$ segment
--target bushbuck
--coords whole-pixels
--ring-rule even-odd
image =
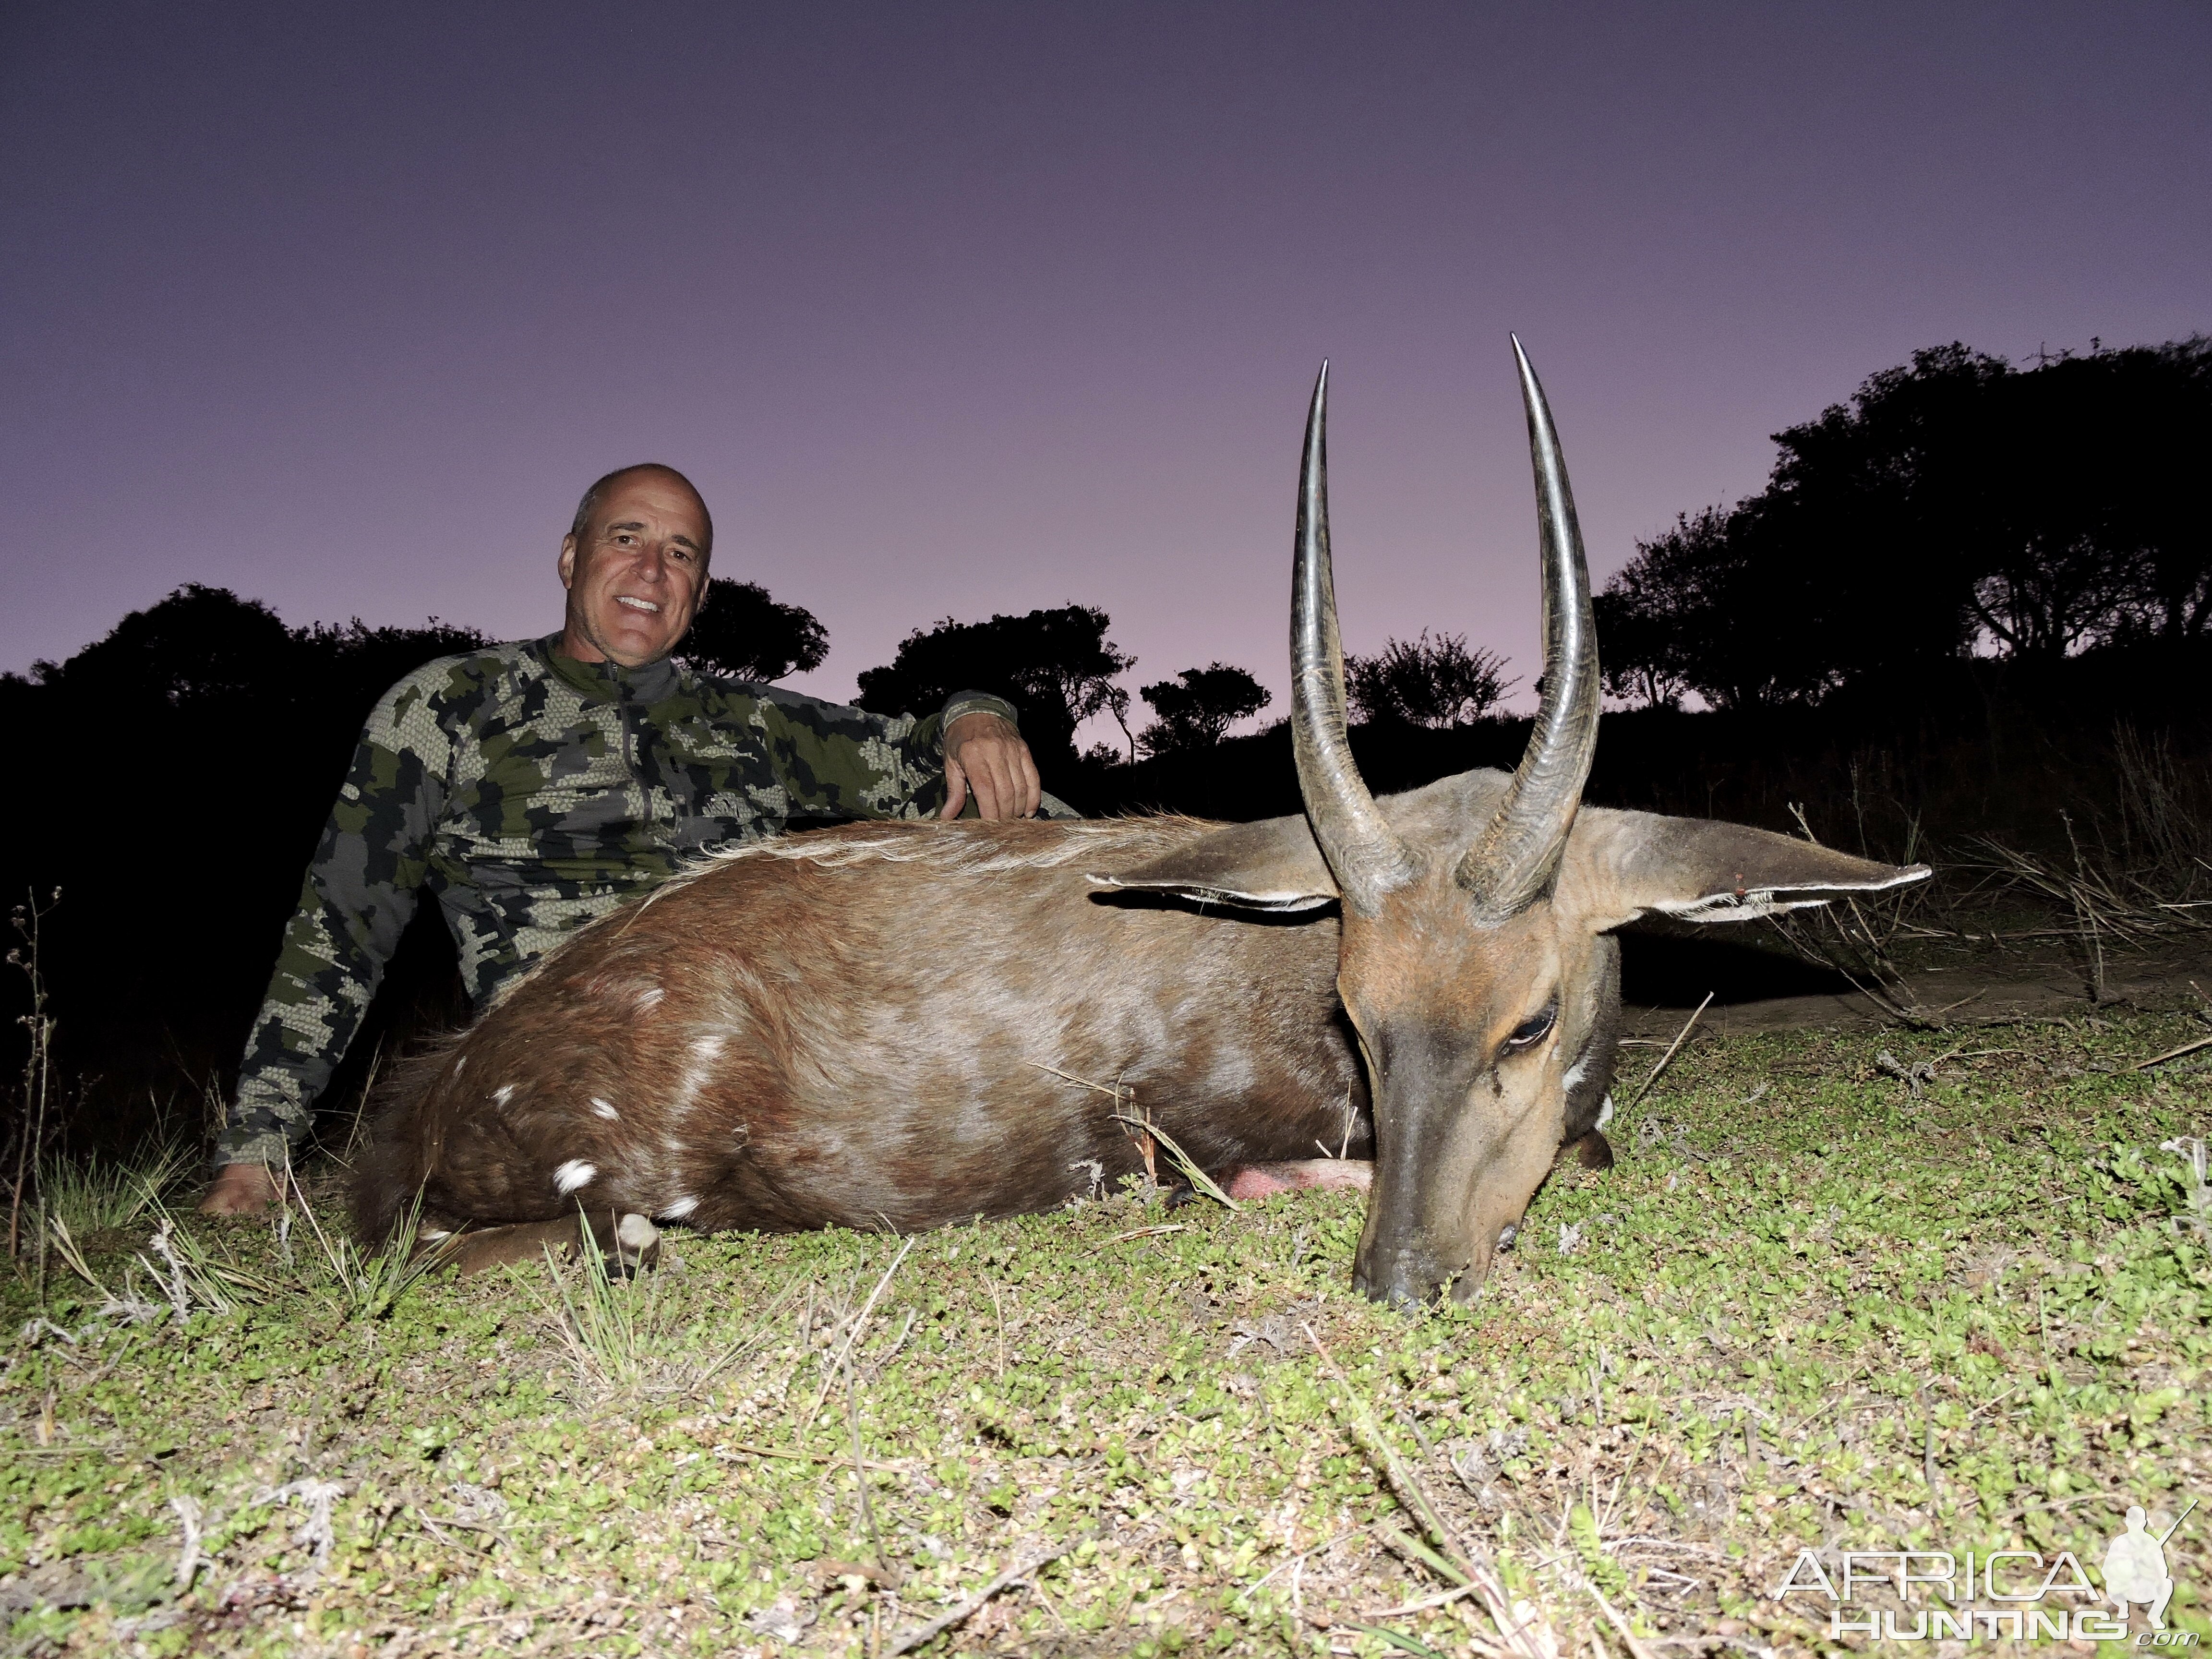
[[[1324,367],[1310,404],[1298,488],[1291,634],[1292,732],[1304,815],[1231,826],[1167,816],[1085,823],[871,823],[732,848],[566,941],[452,1045],[422,1060],[386,1110],[356,1188],[358,1224],[380,1237],[416,1197],[430,1233],[465,1230],[464,1265],[512,1259],[594,1217],[602,1248],[644,1249],[666,1222],[702,1229],[920,1228],[1053,1206],[1139,1167],[1128,1117],[1150,1121],[1232,1191],[1372,1174],[1353,1282],[1394,1304],[1472,1294],[1563,1146],[1578,1142],[1600,1163],[1619,1009],[1617,928],[1648,913],[1727,922],[1920,879],[1927,869],[1876,864],[1778,835],[1722,823],[1580,805],[1598,730],[1600,687],[1589,581],[1565,471],[1544,393],[1515,341],[1538,491],[1546,659],[1535,728],[1516,772],[1473,771],[1377,801],[1352,763],[1327,528]]]

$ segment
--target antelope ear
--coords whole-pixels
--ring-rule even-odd
[[[1823,903],[1836,896],[1887,890],[1922,881],[1932,873],[1925,864],[1899,866],[1856,858],[1803,840],[1725,823],[1585,807],[1577,817],[1560,874],[1556,902],[1600,932],[1653,912],[1697,923],[1733,922]]]
[[[1225,827],[1142,864],[1109,873],[1091,873],[1087,879],[1106,890],[1170,893],[1200,902],[1284,913],[1312,909],[1336,901],[1340,892],[1304,815]]]

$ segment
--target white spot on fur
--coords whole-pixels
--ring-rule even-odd
[[[696,1210],[699,1201],[696,1196],[685,1195],[661,1206],[658,1215],[661,1220],[679,1220],[690,1217]]]
[[[594,1179],[598,1173],[595,1164],[580,1159],[572,1159],[560,1165],[553,1174],[557,1192],[564,1195],[573,1193]]]
[[[1614,1101],[1608,1091],[1603,1100],[1601,1111],[1595,1127],[1601,1131],[1612,1122],[1615,1113]]]
[[[696,1059],[702,1063],[709,1063],[720,1057],[726,1045],[726,1037],[720,1034],[709,1034],[693,1041],[692,1048]]]
[[[495,1103],[502,1106],[509,1101],[515,1091],[515,1085],[511,1084],[502,1085],[494,1092],[492,1098]]]
[[[456,1057],[453,1067],[453,1073],[457,1078],[465,1067],[467,1055],[464,1054]]]
[[[659,1231],[644,1214],[633,1212],[622,1216],[617,1229],[617,1240],[623,1248],[632,1254],[641,1254],[659,1239]]]
[[[1577,1087],[1587,1073],[1589,1057],[1585,1053],[1565,1074],[1563,1079],[1563,1087],[1570,1092]]]
[[[619,1115],[616,1108],[605,1099],[592,1097],[590,1103],[592,1109],[597,1115],[610,1121],[619,1121]]]
[[[641,1015],[647,1012],[662,1001],[665,994],[662,987],[654,986],[647,988],[640,994],[636,1000],[635,1012]]]

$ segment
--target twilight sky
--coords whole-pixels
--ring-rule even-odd
[[[2198,0],[2142,4],[825,4],[112,5],[76,0],[0,12],[0,669],[71,652],[185,580],[266,599],[289,620],[463,621],[510,638],[558,625],[553,555],[581,485],[612,465],[661,459],[696,479],[718,516],[717,574],[751,577],[823,617],[833,651],[802,688],[840,697],[914,625],[1078,600],[1106,607],[1143,680],[1223,658],[1283,690],[1293,482],[1302,405],[1320,358],[1334,359],[1331,493],[1348,647],[1437,627],[1531,662],[1536,610],[1533,501],[1505,334],[1518,330],[1552,395],[1599,579],[1680,512],[1758,489],[1772,459],[1768,438],[1919,347],[1958,339],[2002,355],[2174,338],[2212,326],[2212,18]]]

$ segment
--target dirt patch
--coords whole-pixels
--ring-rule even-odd
[[[2069,940],[2034,940],[2001,944],[1977,939],[1945,945],[1909,971],[1906,982],[1921,1006],[1955,1025],[2079,1016],[2116,1006],[2149,1011],[2207,1006],[2212,996],[2212,934],[2198,933],[2145,949],[2108,949],[2103,957],[2103,994],[2092,998],[2094,966]],[[1627,1006],[1624,1036],[1641,1039],[1671,1037],[1709,991],[1714,998],[1699,1024],[1720,1035],[1801,1029],[1863,1030],[1894,1022],[1844,977],[1760,944],[1637,934],[1625,938],[1624,995]]]

